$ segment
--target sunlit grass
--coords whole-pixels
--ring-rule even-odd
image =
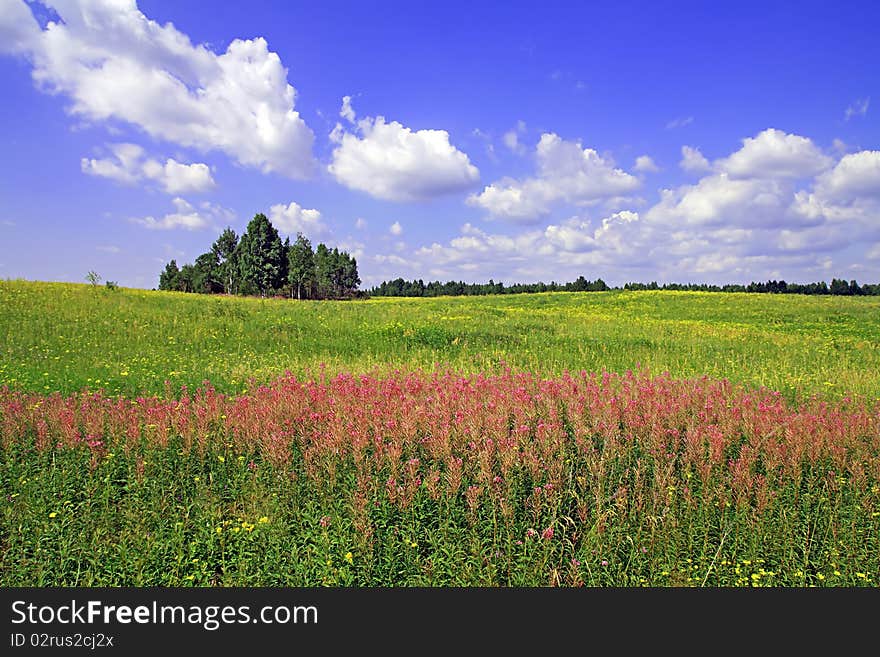
[[[849,393],[880,397],[880,298],[656,292],[556,293],[491,297],[304,302],[217,297],[127,289],[111,291],[86,285],[8,281],[0,283],[0,384],[23,390],[72,392],[87,388],[128,395],[163,392],[166,384],[195,386],[207,379],[220,390],[231,392],[246,390],[250,378],[264,382],[288,370],[295,373],[315,372],[323,365],[328,373],[431,366],[439,362],[464,372],[495,371],[502,361],[515,369],[557,375],[565,370],[624,371],[641,365],[655,372],[667,371],[676,376],[705,375],[779,390],[791,398],[815,394],[837,398]]]

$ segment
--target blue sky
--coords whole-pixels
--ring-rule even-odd
[[[0,0],[0,136],[6,157],[0,159],[0,277],[83,282],[89,269],[127,286],[152,288],[166,261],[192,262],[228,224],[240,234],[256,212],[266,213],[285,234],[306,236],[355,253],[365,287],[393,277],[519,282],[602,278],[612,285],[629,281],[742,282],[780,277],[793,282],[845,278],[880,282],[880,43],[878,3],[552,3],[338,3],[73,0],[34,2]]]

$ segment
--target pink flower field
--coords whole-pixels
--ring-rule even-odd
[[[0,431],[5,455],[38,463],[54,455],[82,465],[78,478],[87,483],[112,466],[126,488],[148,485],[150,477],[168,478],[153,455],[170,452],[182,463],[203,463],[204,479],[252,479],[267,490],[295,489],[307,508],[289,510],[288,526],[271,523],[277,541],[301,531],[338,542],[347,560],[321,573],[322,583],[382,581],[380,561],[399,539],[414,553],[404,584],[456,582],[456,560],[475,559],[474,582],[560,584],[601,583],[646,584],[715,582],[736,585],[783,581],[794,584],[819,583],[836,572],[856,583],[877,582],[878,556],[854,556],[880,528],[880,405],[851,398],[833,403],[815,398],[795,407],[771,390],[754,390],[708,378],[679,380],[642,371],[619,374],[578,372],[547,379],[511,371],[496,375],[463,376],[449,371],[399,371],[387,376],[283,377],[236,397],[218,393],[207,383],[197,390],[168,391],[164,397],[112,398],[91,391],[65,397],[0,390]],[[458,558],[444,553],[437,536],[460,537],[470,536]],[[736,557],[751,554],[748,566],[773,563],[753,573]],[[856,564],[844,575],[836,563],[848,557]],[[824,526],[809,514],[831,513]],[[439,559],[445,575],[432,582]],[[216,526],[226,532],[228,518]]]

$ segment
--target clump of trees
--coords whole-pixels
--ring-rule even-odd
[[[167,263],[159,278],[159,289],[210,294],[218,293],[267,296],[282,295],[300,299],[350,298],[358,295],[359,278],[356,259],[346,252],[321,243],[313,250],[310,240],[300,232],[292,245],[288,237],[282,242],[278,231],[264,214],[259,213],[250,221],[244,234],[239,238],[231,228],[227,227],[216,240],[210,250],[198,256],[192,264],[185,264],[180,268],[174,259]]]

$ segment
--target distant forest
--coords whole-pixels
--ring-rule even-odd
[[[510,294],[561,291],[575,292],[588,291],[604,291],[613,289],[636,290],[661,290],[795,294],[819,295],[880,296],[880,284],[865,284],[860,286],[855,280],[847,281],[835,278],[829,284],[822,282],[803,284],[772,280],[760,283],[715,285],[670,283],[659,285],[655,282],[647,283],[626,283],[623,287],[610,288],[600,277],[593,282],[581,276],[573,282],[563,283],[556,282],[506,285],[492,280],[485,284],[473,284],[456,281],[441,282],[435,281],[425,284],[422,280],[407,281],[401,278],[383,282],[367,291],[370,296],[414,297],[457,296],[468,296],[498,294]]]
[[[259,213],[250,221],[244,234],[239,238],[231,228],[226,228],[209,250],[197,257],[193,263],[180,266],[172,259],[159,276],[159,290],[213,294],[218,293],[269,296],[280,295],[303,299],[349,298],[362,295],[357,289],[361,282],[358,272],[356,259],[338,248],[330,249],[321,242],[314,251],[308,238],[299,233],[293,245],[288,238],[282,243],[278,231],[264,214]]]

